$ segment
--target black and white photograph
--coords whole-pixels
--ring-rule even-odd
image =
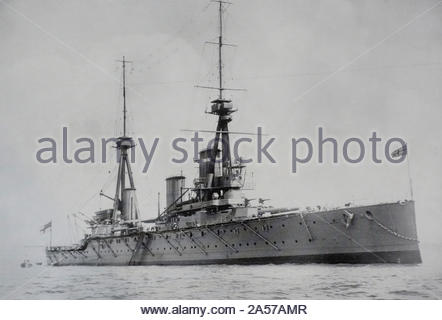
[[[140,318],[152,315],[159,318],[162,311],[141,307],[171,300],[214,301],[249,301],[250,311],[199,306],[188,310],[184,307],[164,313],[210,318],[223,315],[241,317],[241,313],[309,317],[315,300],[391,300],[437,300],[442,298],[442,147],[442,0],[336,0],[184,0],[0,0],[0,90],[2,149],[1,166],[0,299],[4,302],[34,300],[141,300],[136,312]],[[273,300],[276,307],[263,311],[258,301]]]

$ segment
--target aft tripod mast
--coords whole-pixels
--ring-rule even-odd
[[[126,64],[132,62],[126,60],[123,55],[123,59],[118,61],[122,63],[123,95],[123,136],[117,138],[116,145],[118,154],[119,164],[113,210],[113,221],[137,220],[139,216],[139,212],[135,194],[135,188],[133,176],[129,159],[128,158],[128,149],[135,147],[135,143],[131,137],[126,136],[127,130],[126,124],[127,120],[126,93]],[[129,187],[126,187],[126,172],[129,179]],[[120,214],[118,217],[118,211]]]
[[[126,136],[126,116],[127,112],[126,105],[126,65],[127,61],[125,60],[125,56],[123,56],[122,64],[123,74],[123,136]]]

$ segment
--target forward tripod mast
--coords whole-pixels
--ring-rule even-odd
[[[219,81],[219,100],[222,100],[223,96],[223,91],[222,64],[222,56],[223,36],[223,17],[222,13],[223,7],[223,2],[218,0],[219,4],[219,27],[218,48],[218,57],[219,57],[218,61]]]
[[[223,46],[234,46],[223,42],[223,18],[224,4],[232,4],[229,2],[218,0],[214,0],[218,5],[218,13],[219,29],[218,42],[208,42],[217,45],[218,49],[218,87],[202,86],[196,86],[202,88],[218,90],[218,98],[212,101],[210,109],[207,113],[218,116],[218,120],[213,147],[200,153],[200,161],[204,162],[208,160],[205,165],[200,163],[200,177],[204,182],[204,186],[198,187],[205,190],[202,200],[212,199],[212,195],[216,193],[218,196],[232,189],[238,189],[240,186],[232,170],[233,170],[230,147],[230,141],[228,123],[232,121],[231,114],[236,111],[230,100],[225,98],[224,91],[229,90],[244,90],[242,89],[233,89],[224,87],[223,78]],[[215,164],[218,162],[217,158],[221,150],[221,172],[216,172],[216,168]],[[235,170],[240,168],[236,166]]]

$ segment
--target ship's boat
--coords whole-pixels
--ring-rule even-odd
[[[28,268],[32,267],[32,263],[28,260],[24,260],[20,265],[21,268]]]
[[[154,219],[146,220],[140,219],[134,180],[127,151],[135,146],[134,140],[126,135],[126,110],[125,71],[126,61],[123,57],[123,110],[124,118],[123,135],[117,139],[116,148],[120,158],[114,198],[106,196],[114,202],[112,208],[96,212],[93,218],[86,219],[92,231],[77,245],[65,247],[51,246],[46,249],[48,263],[55,266],[72,265],[151,265],[283,263],[291,262],[306,263],[421,263],[416,229],[414,200],[358,206],[350,203],[338,208],[328,209],[319,206],[312,208],[276,208],[264,205],[267,199],[260,199],[256,206],[243,196],[245,166],[241,159],[232,159],[230,151],[230,141],[229,124],[235,111],[232,101],[223,97],[222,66],[221,58],[223,43],[221,32],[217,45],[219,50],[219,97],[211,102],[208,112],[218,119],[213,146],[200,152],[198,161],[199,175],[189,186],[183,174],[166,178],[166,209]],[[220,24],[222,22],[223,2],[219,1]]]

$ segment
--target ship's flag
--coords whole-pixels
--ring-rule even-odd
[[[48,222],[48,223],[44,225],[40,231],[40,232],[44,232],[43,233],[48,229],[52,227],[52,221]]]
[[[407,146],[406,144],[392,152],[391,155],[393,158],[400,157],[403,155],[407,155]]]

